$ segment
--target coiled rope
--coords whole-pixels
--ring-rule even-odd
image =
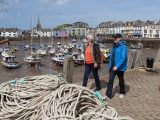
[[[104,102],[98,99],[90,89],[77,85],[69,84],[63,79],[61,75],[43,75],[39,76],[31,76],[14,80],[9,81],[0,85],[0,119],[7,120],[128,120],[132,119],[128,117],[119,117],[115,109],[109,106]]]

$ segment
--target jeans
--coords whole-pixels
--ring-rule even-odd
[[[94,79],[95,79],[96,89],[99,90],[101,89],[100,80],[98,74],[98,69],[100,68],[94,68],[94,64],[85,64],[85,69],[84,73],[83,82],[82,86],[86,87],[87,85],[88,80],[90,72],[92,71]]]
[[[110,70],[109,73],[109,81],[107,85],[107,89],[106,94],[109,98],[112,98],[113,85],[115,76],[117,75],[119,80],[120,92],[120,94],[125,94],[125,90],[124,77],[124,71],[116,71]]]

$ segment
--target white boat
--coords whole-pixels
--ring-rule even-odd
[[[29,45],[27,44],[26,43],[24,47],[27,49],[29,48]]]
[[[39,56],[35,55],[30,55],[26,56],[24,60],[26,61],[24,62],[26,62],[30,65],[36,65],[41,62],[41,58]]]
[[[5,50],[1,53],[2,57],[4,57],[9,55],[9,50]]]
[[[56,53],[58,54],[54,54],[56,55],[50,59],[54,62],[54,63],[58,65],[63,66],[64,60],[64,54],[60,53]]]
[[[37,52],[37,54],[41,56],[45,56],[47,53],[48,52],[44,49],[38,49]]]
[[[48,53],[51,55],[54,55],[56,52],[55,48],[51,48]]]
[[[72,54],[73,58],[75,64],[82,65],[84,65],[84,56],[82,52],[79,56],[78,52],[76,52]]]
[[[6,53],[6,55],[2,57],[2,61],[1,62],[3,66],[10,68],[15,68],[19,67],[19,62],[16,61],[15,56],[11,55],[7,55]]]

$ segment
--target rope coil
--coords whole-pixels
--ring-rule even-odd
[[[77,85],[73,84],[69,84],[63,79],[61,75],[42,75],[40,76],[31,76],[14,80],[4,83],[0,85],[0,119],[9,120],[98,120],[131,120],[131,118],[123,117],[119,118],[118,114],[114,108],[110,107],[104,102],[98,99],[90,89]]]

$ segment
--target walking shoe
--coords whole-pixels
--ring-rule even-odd
[[[106,96],[102,98],[104,99],[102,100],[107,100],[112,99],[107,96]]]
[[[123,94],[119,94],[119,98],[123,98],[125,96]]]

